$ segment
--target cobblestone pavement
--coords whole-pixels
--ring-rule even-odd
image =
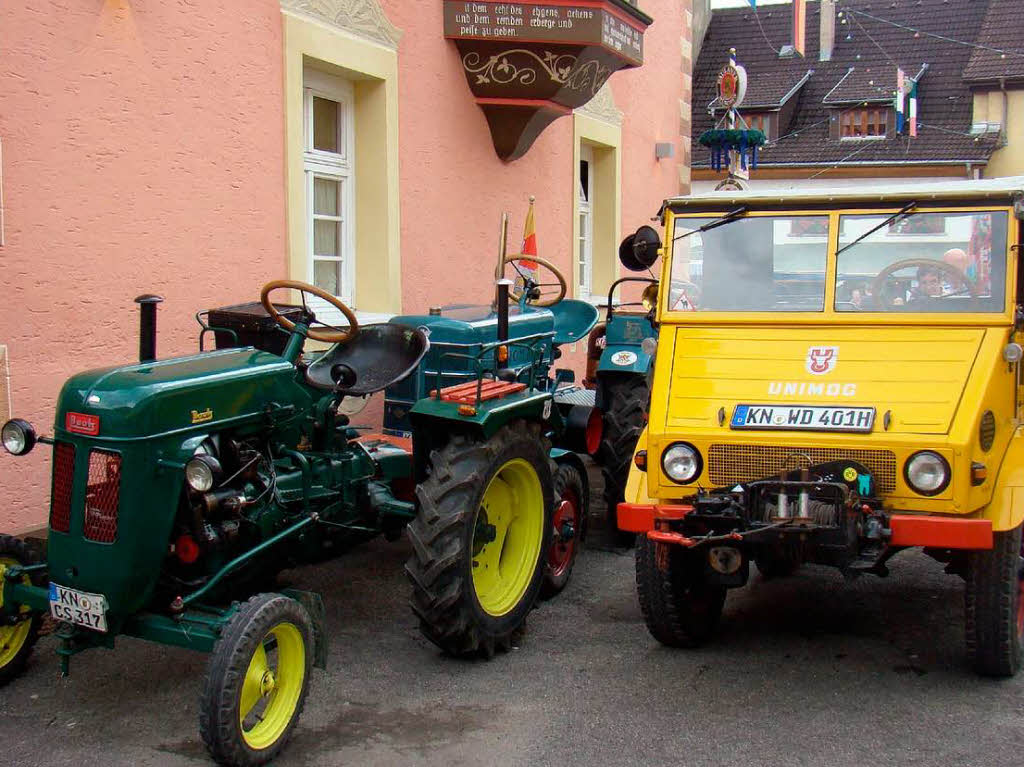
[[[487,663],[447,659],[420,636],[406,603],[408,590],[402,571],[408,544],[377,541],[336,562],[286,574],[293,586],[324,592],[331,643],[329,670],[317,671],[300,725],[278,765],[687,765],[1019,765],[1024,757],[1024,676],[1008,681],[979,680],[966,667],[963,639],[962,582],[919,553],[893,559],[891,578],[845,581],[836,571],[807,566],[790,578],[765,582],[755,573],[749,586],[730,595],[716,640],[697,652],[663,649],[647,634],[635,599],[632,553],[601,548],[597,539],[579,560],[573,580],[561,597],[536,609],[520,647]],[[122,638],[115,651],[92,651],[73,659],[71,678],[59,679],[52,637],[42,639],[24,676],[0,691],[0,765],[196,765],[209,763],[197,731],[197,698],[206,656]]]

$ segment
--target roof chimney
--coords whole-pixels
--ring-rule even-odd
[[[835,25],[836,21],[835,0],[821,0],[820,7],[819,60],[823,62],[831,61],[835,42]]]

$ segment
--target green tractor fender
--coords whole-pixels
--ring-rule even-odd
[[[486,440],[511,421],[518,419],[545,423],[547,427],[560,428],[560,415],[553,405],[552,395],[548,392],[527,389],[501,398],[470,404],[452,402],[433,397],[421,399],[410,409],[410,420],[413,427],[414,462],[415,478],[418,483],[425,475],[425,468],[431,452],[444,446],[454,434],[467,434]]]

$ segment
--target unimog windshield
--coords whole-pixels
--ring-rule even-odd
[[[683,216],[673,218],[671,280],[665,309],[669,312],[729,312],[744,320],[743,313],[778,312],[822,313],[953,314],[1002,313],[1006,307],[1007,210],[919,210],[911,204],[901,211],[798,214],[753,213],[700,232],[720,217],[715,215]]]

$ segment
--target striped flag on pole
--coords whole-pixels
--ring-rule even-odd
[[[911,84],[909,92],[909,133],[910,137],[917,137],[917,82],[911,79]]]
[[[903,133],[904,127],[905,85],[905,75],[902,69],[898,68],[897,73],[897,88],[894,105],[896,113],[896,133],[900,134]]]
[[[537,256],[538,254],[534,217],[534,198],[531,194],[530,199],[528,212],[524,224],[523,241],[521,250],[521,254],[528,256]],[[535,271],[538,267],[537,263],[526,259],[521,259],[520,264],[526,268]]]
[[[806,0],[793,0],[793,31],[792,35],[793,47],[796,53],[803,57],[805,52]]]

